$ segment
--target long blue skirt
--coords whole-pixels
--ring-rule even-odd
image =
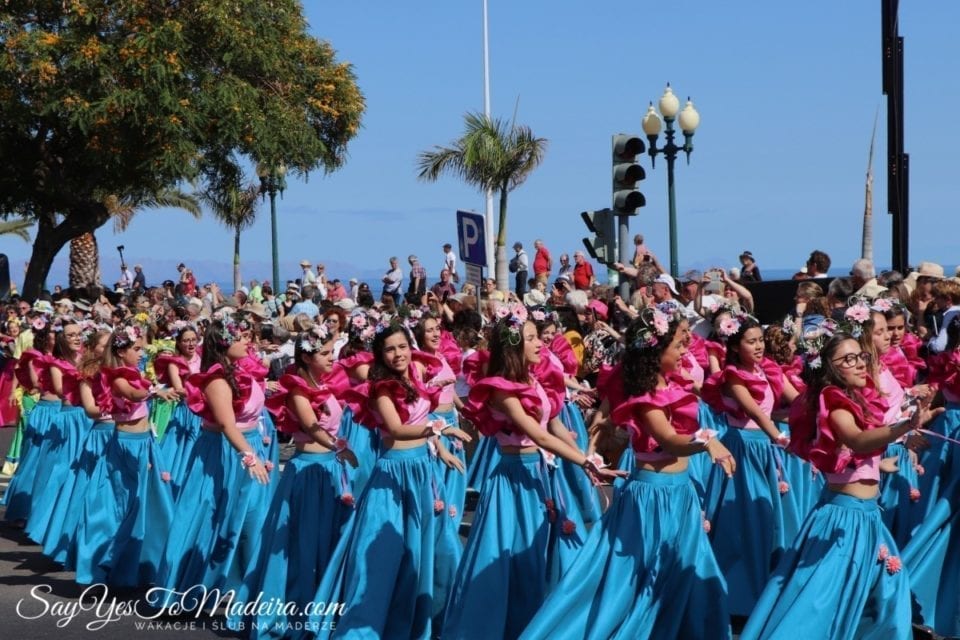
[[[79,460],[83,443],[93,423],[82,408],[65,405],[52,423],[41,444],[35,482],[32,507],[26,530],[27,535],[38,543],[42,542],[51,523],[54,509],[61,490],[69,481]]]
[[[913,529],[921,522],[922,510],[919,504],[920,496],[918,487],[919,481],[917,470],[911,459],[909,450],[901,442],[888,445],[883,457],[897,457],[898,472],[894,474],[882,474],[878,503],[881,509],[883,522],[891,532],[899,548],[904,548],[910,539]]]
[[[677,638],[718,639],[730,637],[726,586],[703,528],[699,499],[687,473],[659,473],[637,469],[630,477],[598,525],[592,529],[577,561],[556,587],[521,636],[524,640],[545,639],[558,640],[647,638],[669,640]]]
[[[702,504],[705,494],[707,485],[712,472],[713,463],[708,455],[700,456],[695,455],[688,458],[688,472]],[[718,438],[722,436],[728,428],[726,421],[721,414],[717,414],[710,406],[701,399],[698,404],[698,421],[701,428],[715,430]],[[632,450],[628,447],[627,452],[632,456]]]
[[[934,628],[939,634],[949,637],[960,637],[960,477],[955,477],[948,487],[944,489],[942,497],[935,503],[929,515],[917,529],[903,551],[904,564],[907,568],[916,605],[915,611],[925,624]]]
[[[39,400],[31,414],[24,431],[24,439],[19,464],[4,495],[4,502],[6,506],[5,519],[12,522],[29,519],[33,500],[33,490],[40,458],[40,447],[53,421],[60,413],[62,403],[58,400]]]
[[[243,465],[237,452],[220,432],[201,429],[180,494],[175,504],[173,522],[157,576],[157,584],[171,590],[184,592],[198,585],[223,589],[238,588],[242,583],[243,573],[250,562],[261,535],[272,492],[272,484],[260,484]],[[249,447],[260,460],[264,460],[266,452],[261,435],[255,430],[242,432]],[[176,594],[166,594],[167,602],[150,602],[158,605],[169,604],[171,598],[179,600]]]
[[[81,452],[73,466],[73,471],[65,483],[58,497],[50,520],[50,524],[41,542],[44,554],[72,570],[75,566],[75,537],[83,514],[83,503],[88,485],[96,467],[103,456],[108,443],[113,436],[115,428],[115,423],[96,421],[82,444]]]
[[[487,479],[500,462],[500,452],[495,438],[482,435],[478,433],[479,441],[468,463],[467,472],[467,486],[482,494],[484,485]]]
[[[310,622],[318,637],[373,638],[430,638],[442,624],[445,603],[463,549],[444,503],[442,481],[425,446],[408,449],[390,449],[382,452],[357,506],[356,514],[345,530],[314,597],[316,612]],[[325,614],[331,605],[337,605],[338,619]]]
[[[826,489],[817,507],[809,514],[796,538],[779,563],[740,636],[741,640],[813,638],[820,640],[906,640],[912,637],[909,577],[904,569],[896,570],[896,563],[885,556],[897,557],[899,553],[892,537],[882,522],[876,499],[863,500]]]
[[[103,583],[111,586],[126,587],[149,585],[155,581],[164,547],[170,535],[173,522],[174,503],[169,483],[169,472],[150,431],[139,433],[115,431],[97,464],[87,485],[80,523],[76,535],[76,582],[83,584]]]
[[[558,460],[559,469],[585,523],[591,524],[598,521],[602,514],[598,491],[590,479],[579,466],[565,460]],[[581,410],[577,405],[569,401],[565,401],[559,416],[565,427],[574,434],[577,445],[582,451],[586,451],[588,444],[588,435]]]
[[[380,451],[380,437],[378,429],[371,429],[363,426],[353,420],[353,411],[348,407],[344,407],[339,433],[339,437],[347,440],[358,461],[358,467],[352,471],[353,488],[356,495],[361,495],[370,478]]]
[[[574,563],[573,558],[564,558],[565,550],[581,548],[586,535],[584,525],[568,519],[555,496],[555,485],[539,453],[501,454],[499,464],[485,483],[447,608],[447,619],[441,635],[445,639],[484,638],[517,638],[543,603],[551,587],[561,580],[565,559],[567,568]]]
[[[436,462],[438,472],[443,477],[443,481],[446,492],[446,501],[448,510],[453,518],[456,529],[458,531],[464,513],[467,483],[465,473],[449,467],[437,457]],[[456,456],[463,463],[466,470],[466,459],[463,441],[458,438],[442,435],[440,439],[448,451]],[[448,412],[435,412],[430,414],[429,419],[443,419],[446,424],[455,428],[459,428],[459,420],[455,409]]]
[[[928,515],[935,509],[937,501],[945,494],[953,478],[960,473],[960,447],[939,438],[925,436],[930,446],[919,454],[919,460],[925,472],[918,479],[918,488],[920,492],[918,521],[925,521]],[[945,411],[927,426],[929,430],[954,439],[960,439],[960,403],[946,402]]]
[[[160,442],[161,455],[166,460],[171,477],[170,485],[175,499],[179,496],[180,489],[185,478],[191,457],[192,450],[201,432],[201,417],[190,410],[184,401],[179,401],[173,411],[170,420]]]
[[[738,464],[732,479],[726,476],[721,466],[714,465],[706,488],[705,507],[706,518],[711,522],[710,540],[719,565],[724,574],[729,590],[729,610],[732,615],[748,615],[765,586],[772,571],[800,526],[799,516],[782,494],[778,458],[781,453],[763,431],[728,428],[720,439]]]
[[[287,615],[288,611],[280,607],[269,607],[252,615],[231,614],[228,618],[229,627],[249,638],[286,638],[301,637],[304,626],[309,623],[309,617],[303,613],[314,597],[324,572],[347,524],[354,514],[354,501],[346,469],[333,452],[313,453],[297,451],[285,466],[264,525],[264,533],[236,599],[238,606],[263,594],[261,600],[296,604],[299,615]]]
[[[279,469],[279,455],[280,445],[274,420],[268,410],[264,407],[261,412],[261,417],[258,427],[265,450],[265,459],[271,462],[274,468]],[[279,478],[279,474],[271,474],[271,484],[275,484]]]

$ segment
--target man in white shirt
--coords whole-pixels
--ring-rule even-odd
[[[310,261],[304,259],[300,263],[303,273],[301,281],[303,285],[314,285],[316,282],[316,276],[311,269],[312,265]]]
[[[448,243],[443,245],[444,257],[444,268],[450,272],[452,281],[455,283],[459,282],[459,278],[457,270],[457,258],[452,248],[451,244]]]
[[[384,285],[383,292],[384,295],[390,295],[394,300],[398,306],[401,300],[401,295],[400,293],[403,275],[403,271],[398,267],[398,259],[392,256],[389,261],[390,267],[382,279]]]

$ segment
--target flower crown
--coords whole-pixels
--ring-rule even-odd
[[[215,312],[213,320],[221,322],[222,328],[214,333],[213,336],[218,345],[223,348],[228,348],[238,340],[242,331],[250,330],[252,327],[248,320],[243,319],[233,315],[225,315],[220,312]]]
[[[403,323],[406,328],[412,331],[423,320],[425,313],[424,308],[420,308],[407,305],[403,305],[398,310],[396,318]],[[428,313],[430,308],[425,308]]]
[[[100,324],[90,319],[85,319],[78,322],[80,327],[82,339],[86,342],[98,331],[102,329],[110,330],[106,325]]]
[[[348,333],[350,340],[362,343],[367,351],[369,350],[373,339],[376,334],[376,324],[377,320],[372,319],[371,312],[361,313],[351,315],[348,325]],[[378,312],[375,316],[379,319],[380,316]]]
[[[167,330],[169,337],[176,339],[185,331],[192,331],[196,333],[197,329],[189,322],[182,320],[177,320],[167,325]]]
[[[513,346],[518,346],[522,340],[522,329],[528,318],[528,313],[526,307],[519,303],[514,302],[499,304],[494,313],[497,324],[496,328],[499,332],[501,340]]]
[[[125,349],[130,347],[139,339],[141,335],[139,327],[133,325],[129,325],[115,330],[111,341],[112,347],[116,350]]]
[[[780,326],[783,334],[789,337],[797,337],[797,319],[788,313],[784,318]]]
[[[33,330],[37,331],[41,331],[47,328],[49,324],[47,317],[42,314],[35,317],[30,320],[30,326]]]
[[[822,321],[814,327],[801,332],[797,342],[797,349],[802,355],[807,366],[812,369],[819,369],[822,365],[820,354],[827,341],[837,333],[839,326],[837,322],[829,318]]]
[[[864,324],[870,320],[873,312],[878,312],[883,313],[892,306],[885,303],[881,303],[879,308],[875,307],[878,301],[873,301],[869,298],[860,296],[852,296],[847,300],[848,305],[845,311],[841,325],[843,331],[858,339],[862,336],[864,329]]]
[[[313,327],[311,329],[300,334],[299,343],[301,350],[307,353],[315,353],[321,348],[322,344],[328,341],[330,337],[330,331],[324,323]]]
[[[724,338],[729,338],[738,333],[746,322],[751,320],[759,324],[758,320],[738,307],[729,308],[730,317],[723,319],[716,329],[718,335]]]
[[[669,333],[671,322],[680,321],[679,311],[666,312],[657,307],[645,307],[640,313],[636,320],[637,328],[632,340],[629,345],[632,349],[640,350],[657,347],[661,339]]]
[[[529,314],[530,319],[537,323],[551,323],[560,326],[559,316],[555,310],[548,311],[543,307],[538,307],[531,310]]]

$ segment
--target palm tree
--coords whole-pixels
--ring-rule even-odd
[[[433,150],[419,153],[417,164],[421,181],[436,181],[442,173],[451,173],[482,191],[499,191],[499,223],[496,252],[496,277],[498,289],[509,290],[506,252],[507,234],[507,194],[522,184],[543,159],[548,141],[534,136],[530,127],[507,123],[478,113],[466,113],[465,118],[465,131],[462,137],[452,142],[450,147],[435,146]]]
[[[146,208],[179,208],[189,213],[198,220],[202,214],[197,198],[178,189],[165,189],[148,197],[135,199],[128,197],[120,198],[113,194],[104,199],[107,208],[114,220],[114,228],[116,232],[123,232],[128,228],[137,211]],[[98,244],[94,233],[86,233],[70,240],[68,280],[70,287],[77,288],[101,284]]]
[[[0,235],[16,235],[29,243],[30,237],[28,230],[35,222],[31,220],[18,219],[0,222]]]
[[[242,176],[238,176],[235,180],[225,179],[209,187],[200,194],[201,200],[207,204],[216,218],[226,226],[234,230],[234,250],[233,271],[234,291],[238,290],[242,285],[240,269],[240,241],[241,231],[252,226],[256,218],[257,208],[256,204],[259,194],[259,187],[252,183],[242,187]]]

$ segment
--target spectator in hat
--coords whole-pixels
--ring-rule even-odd
[[[739,280],[742,283],[758,282],[762,281],[762,277],[751,251],[744,251],[739,257],[741,268]]]
[[[518,241],[514,243],[513,248],[515,251],[515,255],[511,260],[509,264],[509,271],[515,274],[515,292],[518,298],[522,298],[526,291],[529,267],[529,258],[523,248],[522,243]]]
[[[672,300],[679,295],[673,277],[666,273],[662,273],[653,281],[651,292],[654,302],[658,304],[667,301]]]
[[[311,269],[312,265],[310,261],[305,259],[300,261],[300,266],[302,270],[301,282],[305,285],[313,285],[316,281],[316,276]]]

